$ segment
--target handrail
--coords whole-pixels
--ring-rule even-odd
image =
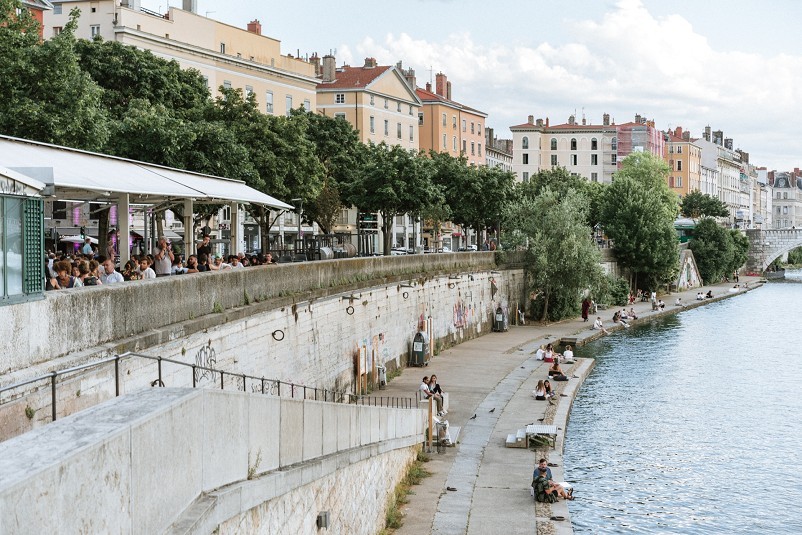
[[[284,391],[289,393],[289,397],[294,399],[297,391],[303,393],[302,399],[308,399],[308,390],[313,390],[314,397],[309,399],[342,403],[353,403],[365,405],[377,405],[376,400],[348,393],[313,387],[239,373],[235,373],[200,365],[157,356],[126,352],[85,364],[59,370],[0,388],[0,394],[42,381],[50,381],[51,391],[51,411],[52,421],[57,420],[57,379],[62,376],[95,368],[114,362],[115,384],[115,397],[120,396],[120,377],[119,362],[123,359],[139,358],[158,362],[158,378],[152,382],[151,386],[165,386],[162,373],[162,362],[192,368],[192,388],[198,388],[198,372],[208,372],[213,380],[216,375],[220,374],[220,389],[225,389],[225,377],[229,376],[241,382],[241,390],[247,393],[247,383],[251,380],[251,392],[282,397],[282,385],[286,385]],[[380,406],[399,408],[414,408],[410,399],[402,397],[379,398]],[[322,392],[322,400],[318,397]]]

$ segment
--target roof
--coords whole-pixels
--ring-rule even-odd
[[[335,70],[335,80],[331,82],[320,82],[317,86],[318,89],[356,89],[364,88],[393,67],[389,66],[363,67],[356,67],[344,66]]]
[[[42,11],[47,10],[53,10],[53,4],[47,0],[22,0],[22,4],[26,7]]]
[[[252,188],[241,181],[203,174],[96,153],[0,135],[0,165],[39,181],[63,194],[71,197],[104,195],[109,197],[114,193],[126,193],[131,196],[130,203],[154,204],[170,199],[194,199],[199,202],[217,202],[228,201],[258,204],[277,209],[292,209],[292,206]]]
[[[36,180],[16,171],[0,166],[0,179],[9,179],[20,184],[37,191],[43,190],[46,186],[43,182]],[[2,187],[0,187],[0,193],[15,193],[17,189],[17,184],[10,183],[6,180],[3,180]]]
[[[451,106],[486,117],[487,113],[481,111],[452,100],[433,92],[426,90],[427,89],[416,88],[416,94],[424,104],[427,103],[435,102]]]

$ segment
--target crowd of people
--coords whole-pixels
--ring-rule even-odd
[[[197,247],[197,253],[186,257],[173,251],[172,244],[162,235],[152,254],[134,256],[118,269],[116,261],[117,257],[113,245],[110,245],[105,254],[99,253],[92,245],[90,238],[86,238],[85,243],[73,254],[61,254],[49,253],[45,259],[46,291],[151,279],[166,276],[238,269],[251,266],[274,265],[271,253],[249,255],[242,253],[225,257],[212,253],[209,236],[204,237]]]

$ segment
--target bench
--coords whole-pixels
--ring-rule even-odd
[[[525,430],[526,442],[528,446],[529,439],[539,436],[546,436],[552,443],[552,448],[556,447],[557,428],[556,425],[534,424],[529,424]]]
[[[441,393],[442,399],[443,410],[448,411],[449,407],[449,395],[447,392]],[[418,389],[418,401],[419,405],[428,405],[429,401],[429,398],[424,397],[423,393]]]

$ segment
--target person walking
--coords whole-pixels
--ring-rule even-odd
[[[591,305],[590,299],[588,297],[584,297],[586,298],[582,301],[582,317],[584,322],[588,321],[590,307]]]

